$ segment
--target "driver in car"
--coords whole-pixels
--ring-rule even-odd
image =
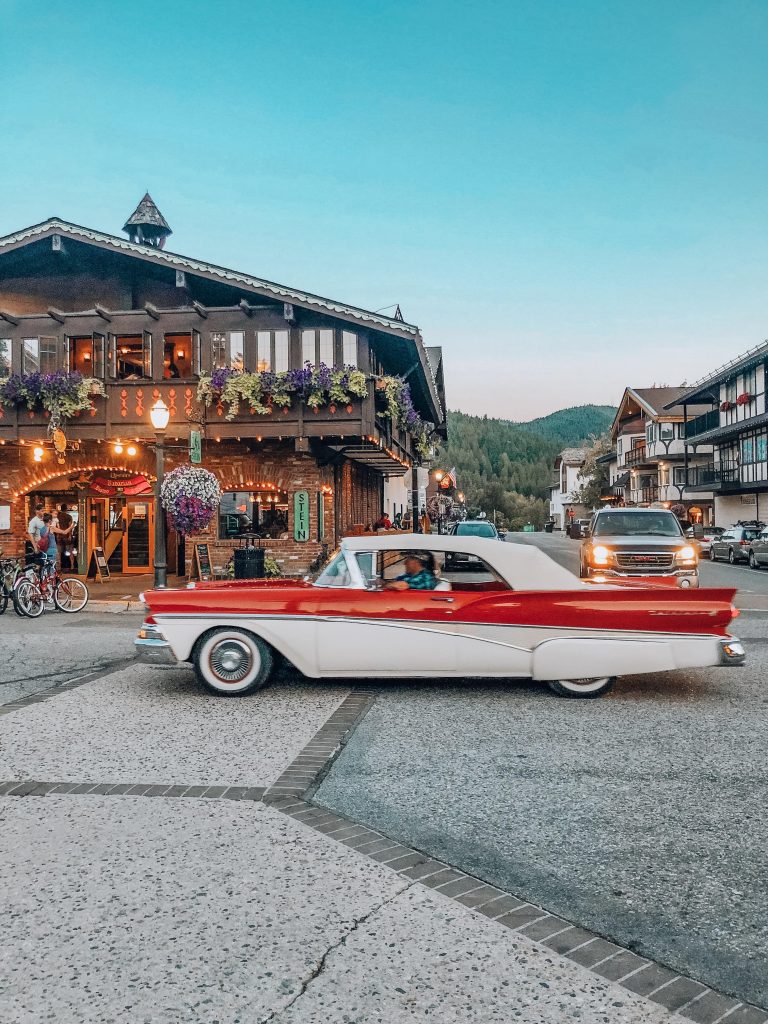
[[[405,573],[385,585],[385,589],[402,591],[410,589],[423,590],[434,590],[438,584],[438,579],[435,573],[435,564],[434,557],[431,553],[409,552],[404,558]]]

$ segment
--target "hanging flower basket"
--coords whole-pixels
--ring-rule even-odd
[[[743,393],[738,395],[736,399],[736,405],[741,406],[748,405],[753,399],[752,395],[748,393]]]
[[[727,401],[723,401],[720,406],[720,411],[725,412],[730,410],[734,407],[734,403]]]
[[[201,531],[209,525],[220,504],[222,494],[219,482],[215,475],[207,470],[186,464],[175,469],[165,476],[161,488],[161,501],[175,530],[183,535]]]

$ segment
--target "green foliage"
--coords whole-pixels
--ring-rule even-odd
[[[581,477],[587,481],[576,492],[576,499],[588,509],[598,508],[601,503],[601,498],[609,484],[609,467],[597,460],[612,451],[611,434],[607,431],[600,436],[592,438],[584,465],[581,472]]]
[[[540,530],[549,516],[549,500],[555,456],[565,447],[579,446],[611,423],[616,410],[603,406],[583,406],[560,411],[528,423],[513,423],[504,420],[472,416],[458,412],[448,412],[449,439],[437,456],[439,463],[446,468],[456,468],[459,488],[466,494],[469,515],[484,510],[490,517],[496,509],[498,525],[515,530],[530,522]]]

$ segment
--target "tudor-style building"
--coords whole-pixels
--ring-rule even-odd
[[[689,413],[703,411],[698,407],[684,407],[681,400],[687,390],[682,387],[628,388],[623,393],[612,427],[614,456],[603,459],[610,465],[611,487],[604,500],[631,506],[650,506],[656,504],[685,506],[688,520],[706,525],[713,521],[713,505],[711,488],[693,492],[688,483],[691,474],[711,458],[711,446],[704,446],[694,453],[687,449],[685,443],[686,420]]]
[[[54,450],[49,412],[13,400],[13,384],[0,407],[0,547],[7,552],[23,552],[25,526],[33,504],[42,500],[48,509],[64,501],[77,515],[81,572],[95,547],[102,547],[113,572],[148,572],[153,561],[153,435],[148,408],[161,396],[169,408],[167,469],[187,461],[191,430],[202,432],[202,465],[216,473],[225,493],[219,515],[200,539],[208,542],[214,566],[224,564],[244,531],[261,533],[264,545],[287,573],[299,573],[344,533],[376,520],[383,507],[386,481],[403,480],[402,498],[415,468],[425,459],[423,423],[445,434],[445,410],[439,349],[426,352],[418,326],[164,250],[171,229],[147,194],[124,226],[127,239],[53,218],[0,239],[0,382],[36,374],[78,373],[101,382],[106,397],[94,393],[88,408],[62,420],[67,451]],[[276,375],[309,365],[359,368],[366,375],[368,395],[313,406],[298,392],[286,403],[255,412],[244,400],[236,412],[215,394],[209,406],[199,400],[198,383],[225,368]],[[405,377],[419,427],[408,430],[388,416],[387,383]],[[168,537],[169,568],[181,575],[190,567],[191,544],[172,534]],[[297,492],[309,500],[309,524],[295,529],[294,502]]]
[[[685,442],[689,455],[688,490],[693,493],[714,492],[715,518],[717,525],[727,527],[739,521],[768,520],[768,341],[739,356],[683,392],[677,400],[686,413]]]
[[[587,457],[587,449],[582,447],[571,447],[561,451],[554,460],[554,476],[550,491],[550,505],[549,516],[554,528],[558,530],[567,528],[570,519],[577,518],[587,515],[591,511],[578,501],[578,491],[587,481],[580,475]]]

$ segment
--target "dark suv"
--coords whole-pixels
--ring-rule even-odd
[[[580,577],[606,580],[618,578],[645,578],[686,588],[698,588],[698,552],[695,545],[685,537],[677,516],[665,509],[625,508],[606,508],[595,513],[592,519],[588,537],[582,542],[580,552]]]

